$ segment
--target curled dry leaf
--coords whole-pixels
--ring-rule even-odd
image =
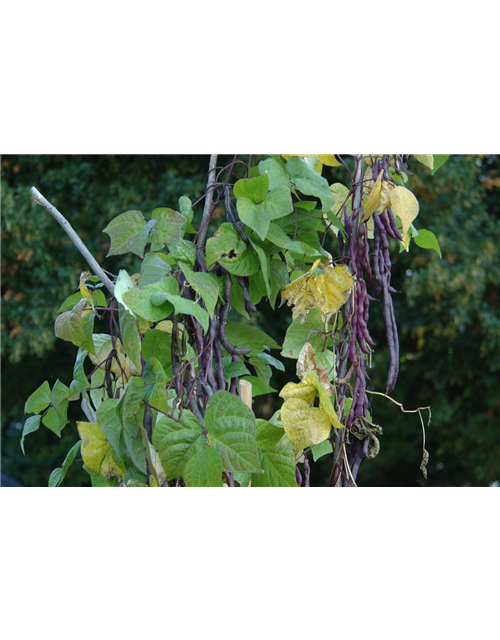
[[[320,266],[321,261],[317,260],[312,266],[309,272],[284,287],[282,291],[282,297],[289,306],[294,306],[293,317],[301,316],[305,320],[309,311],[314,308],[320,309],[325,321],[334,313],[338,311],[347,300],[354,282],[347,265],[325,266]]]
[[[423,452],[423,456],[422,461],[420,466],[420,470],[421,470],[425,480],[426,478],[427,480],[427,467],[429,459],[429,454],[428,452],[424,447]]]
[[[350,433],[359,440],[363,440],[367,438],[370,440],[368,447],[367,459],[371,459],[377,456],[380,450],[380,443],[377,436],[382,435],[382,428],[378,425],[372,423],[365,418],[361,417],[354,420],[354,421],[350,428]]]
[[[296,370],[298,379],[302,379],[307,372],[316,372],[320,383],[330,397],[333,393],[333,387],[330,382],[327,368],[319,367],[316,360],[316,356],[312,345],[307,341],[301,350],[298,358]]]

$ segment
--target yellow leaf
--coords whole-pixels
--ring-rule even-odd
[[[374,237],[374,223],[373,216],[368,219],[367,224],[367,234],[369,239],[373,239]]]
[[[341,164],[335,157],[335,155],[321,155],[315,154],[317,159],[325,165],[331,167],[340,166]]]
[[[379,205],[380,197],[382,188],[382,184],[383,172],[381,171],[378,176],[376,181],[370,193],[364,206],[364,210],[365,214],[363,221],[364,222],[372,215]]]
[[[410,237],[408,233],[403,236],[402,242],[406,251],[408,252],[409,251]]]
[[[108,453],[111,449],[109,442],[97,423],[81,422],[77,422],[77,427],[81,440],[81,450],[83,461],[88,468],[100,474],[101,468],[101,464]]]
[[[353,284],[353,280],[347,265],[327,266],[320,266],[320,260],[317,260],[312,266],[309,272],[284,287],[282,291],[282,298],[287,301],[289,306],[294,306],[293,317],[301,316],[305,319],[309,310],[315,308],[320,309],[324,319],[328,319],[331,314],[337,312],[346,301]]]
[[[428,154],[420,155],[414,154],[414,157],[420,162],[431,169],[431,171],[434,167],[434,157],[432,154]]]
[[[87,272],[82,272],[80,276],[80,291],[83,297],[84,297],[91,303],[92,298],[92,294],[86,286],[86,282],[92,275],[90,272],[86,271]]]
[[[139,317],[138,319],[137,319],[139,332],[142,334],[145,334],[147,330],[148,330],[153,326],[153,322],[145,320],[144,319]]]
[[[411,191],[402,186],[398,186],[391,192],[391,204],[393,213],[401,219],[402,225],[402,235],[405,236],[408,232],[411,225],[419,213],[419,204],[416,198]]]
[[[321,409],[315,408],[311,408],[308,402],[299,398],[292,398],[285,401],[281,410],[281,418],[285,432],[295,448],[300,450],[321,442],[327,439],[330,433],[331,427],[329,418]]]
[[[310,407],[311,406],[316,396],[316,391],[315,387],[303,382],[295,383],[290,382],[284,386],[279,395],[286,400],[287,399],[300,399],[306,401]]]
[[[363,153],[363,158],[366,164],[371,167],[372,166],[375,159],[376,158],[381,158],[385,154],[381,153]]]
[[[332,426],[339,429],[344,427],[339,420],[329,395],[321,383],[316,373],[311,372],[305,375],[302,381],[304,383],[315,388],[319,395],[320,404],[320,408],[328,418]]]
[[[379,214],[383,213],[391,203],[391,194],[396,185],[384,180],[382,183],[382,185],[379,202],[378,211]]]
[[[156,324],[155,329],[172,334],[173,322],[169,320],[165,320]],[[182,332],[184,331],[184,325],[181,323],[179,321],[177,326],[179,331]]]
[[[289,306],[294,306],[293,316],[301,315],[306,316],[309,310],[318,306],[318,292],[314,276],[316,268],[320,265],[320,260],[316,260],[312,266],[309,272],[300,277],[284,287],[282,291],[282,298],[287,301]]]
[[[324,268],[325,273],[316,277],[317,284],[317,288],[324,298],[324,302],[321,307],[321,311],[325,317],[337,312],[347,300],[353,284],[353,280],[348,267],[345,265],[337,265],[333,267]]]

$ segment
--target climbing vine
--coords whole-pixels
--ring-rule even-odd
[[[59,436],[68,423],[68,403],[79,402],[84,419],[77,422],[78,439],[61,466],[52,472],[48,486],[60,486],[70,465],[80,456],[94,486],[310,486],[310,463],[328,455],[332,462],[330,486],[355,486],[361,461],[379,453],[381,428],[372,420],[370,395],[382,393],[373,388],[369,373],[375,344],[370,334],[370,309],[374,303],[382,306],[390,359],[384,396],[393,392],[399,372],[399,343],[391,280],[391,250],[409,251],[412,241],[419,247],[441,251],[433,232],[415,227],[420,205],[408,186],[411,175],[407,155],[272,155],[253,165],[251,158],[235,156],[228,166],[219,166],[215,154],[210,159],[206,192],[194,205],[187,196],[180,197],[177,210],[158,207],[147,220],[140,211],[128,211],[111,220],[104,230],[110,237],[110,257],[131,252],[142,260],[139,273],[109,274],[97,263],[66,219],[33,187],[32,196],[59,222],[92,269],[81,274],[78,291],[62,303],[55,321],[55,336],[78,347],[71,384],[44,382],[25,402],[26,419],[20,444],[42,424]],[[268,421],[254,415],[252,397],[276,391],[270,385],[273,368],[284,371],[283,357],[297,360],[296,377],[280,391],[281,407]],[[282,345],[251,323],[264,299],[272,306],[288,304],[293,317]],[[328,184],[323,166],[347,168],[350,182]],[[435,172],[448,156],[416,155],[416,159]],[[424,432],[422,471],[426,468],[425,430],[421,409],[417,409]],[[214,228],[214,212],[224,208],[225,220]],[[203,207],[201,222],[195,227],[195,209]]]

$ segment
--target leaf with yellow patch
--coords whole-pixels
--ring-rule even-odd
[[[431,154],[422,154],[424,155],[413,154],[416,159],[421,163],[428,167],[432,170],[434,169],[434,156]]]
[[[289,306],[294,306],[293,315],[294,318],[299,315],[306,317],[307,313],[310,309],[319,307],[318,292],[314,276],[316,268],[320,265],[320,260],[316,260],[312,266],[311,270],[304,275],[291,282],[282,289],[282,299],[287,301]]]
[[[285,401],[281,410],[281,418],[285,432],[296,449],[300,450],[321,442],[328,438],[331,429],[330,420],[321,408],[312,408],[308,402],[299,398],[291,398]]]
[[[91,273],[87,271],[81,273],[79,286],[81,295],[87,299],[90,304],[92,304],[92,295],[91,291],[87,288],[86,283],[87,280],[92,277]]]
[[[407,233],[419,212],[419,202],[411,191],[402,186],[398,186],[391,192],[391,204],[393,213],[401,219],[402,225],[402,232],[403,238]]]
[[[111,447],[105,435],[97,423],[81,422],[77,422],[77,427],[81,440],[81,451],[84,464],[94,471],[100,473],[101,469],[101,465],[107,454],[111,451]]]
[[[379,206],[379,204],[382,188],[383,171],[381,171],[378,176],[372,189],[371,190],[364,206],[364,210],[365,214],[363,221],[364,222],[372,215]]]
[[[323,164],[327,166],[334,167],[339,166],[342,164],[336,159],[335,155],[321,155],[315,154],[316,158]]]
[[[336,159],[335,155],[331,155],[311,154],[282,154],[282,157],[288,160],[292,157],[299,157],[304,158],[309,157],[312,155],[316,157],[318,161],[324,165],[333,167],[340,166],[341,163]]]
[[[111,448],[102,461],[100,468],[100,473],[104,479],[108,480],[112,477],[118,477],[121,481],[125,477],[126,471],[125,467],[118,463]]]

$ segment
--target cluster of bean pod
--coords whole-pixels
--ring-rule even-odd
[[[390,206],[381,213],[377,212],[373,215],[374,229],[373,247],[369,241],[367,224],[363,220],[364,213],[361,206],[355,207],[354,196],[352,214],[344,206],[344,221],[348,242],[340,241],[340,252],[349,262],[356,284],[353,294],[345,309],[346,324],[350,325],[350,337],[347,350],[340,349],[338,354],[341,367],[348,357],[355,372],[355,379],[351,407],[345,424],[349,428],[356,419],[367,416],[370,404],[366,392],[367,373],[364,356],[371,354],[374,342],[369,333],[368,325],[370,302],[378,300],[381,292],[383,296],[383,313],[389,350],[390,362],[385,392],[390,393],[393,389],[397,379],[399,367],[399,342],[392,297],[396,291],[391,285],[391,262],[389,246],[389,238],[403,240],[398,229],[395,216]],[[394,182],[389,170],[390,164],[390,156],[374,157],[372,168],[372,179],[374,183],[381,172],[384,172],[384,181]],[[402,170],[407,171],[405,160],[402,156],[395,156],[394,163],[398,172]],[[373,287],[372,296],[368,292],[368,286]],[[353,190],[361,187],[353,184]],[[344,363],[344,374],[347,367]]]

